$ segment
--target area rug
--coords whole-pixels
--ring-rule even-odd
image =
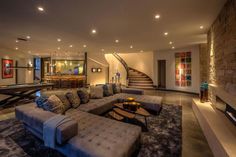
[[[172,105],[164,104],[161,113],[158,115],[152,115],[147,119],[148,123],[148,131],[142,132],[141,139],[141,145],[140,149],[135,156],[140,157],[180,157],[182,148],[182,107],[177,105]],[[42,141],[33,135],[28,131],[24,129],[23,124],[15,119],[8,119],[0,122],[0,156],[13,157],[17,156],[18,157],[63,157],[63,155],[58,152],[45,147],[44,146]]]

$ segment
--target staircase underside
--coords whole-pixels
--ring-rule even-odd
[[[129,79],[128,86],[130,88],[145,89],[154,89],[153,84],[153,83],[152,79],[145,74],[136,70],[132,68],[129,68],[129,72],[128,79]]]

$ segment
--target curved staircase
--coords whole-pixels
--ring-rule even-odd
[[[132,88],[147,89],[151,89],[155,88],[153,86],[153,82],[151,78],[145,74],[135,69],[129,67],[128,78],[128,87]]]
[[[129,68],[127,64],[117,53],[113,53],[113,56],[119,60],[122,65],[123,65],[126,70],[127,74],[128,86],[126,87],[130,88],[145,89],[154,89],[153,82],[151,78],[147,75],[144,73],[130,67]]]

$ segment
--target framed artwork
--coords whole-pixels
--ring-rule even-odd
[[[9,59],[2,59],[2,79],[13,78],[13,60]]]
[[[180,53],[175,53],[175,85],[178,86],[182,87],[191,86],[191,80],[192,82],[191,73],[192,73],[191,68],[191,60],[192,62],[191,56],[191,52],[178,52]]]

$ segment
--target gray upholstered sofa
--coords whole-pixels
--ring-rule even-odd
[[[55,149],[67,156],[74,157],[84,156],[103,157],[126,157],[131,156],[134,152],[139,146],[140,142],[141,128],[138,126],[117,121],[100,116],[99,115],[111,109],[114,103],[122,101],[128,97],[134,97],[137,101],[142,103],[145,108],[154,110],[155,112],[159,112],[161,108],[162,97],[149,96],[143,95],[143,91],[130,89],[125,89],[122,91],[128,93],[121,93],[111,96],[100,99],[92,99],[86,104],[82,104],[76,109],[72,108],[66,111],[65,115],[71,117],[77,124],[78,130],[77,128],[75,134],[72,128],[75,124],[68,124],[62,125],[56,129],[56,140],[57,144]],[[38,137],[43,140],[43,126],[45,121],[46,121],[57,114],[42,109],[37,107],[34,103],[28,104],[16,107],[15,111],[17,119],[21,120],[25,125],[25,127]]]

